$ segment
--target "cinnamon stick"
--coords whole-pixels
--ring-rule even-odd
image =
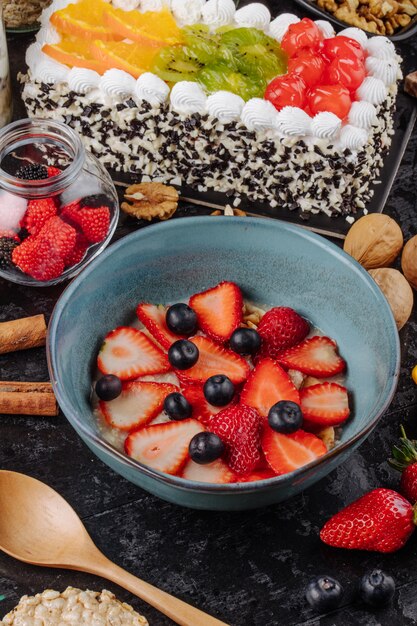
[[[47,328],[44,315],[35,315],[37,316],[28,317],[6,322],[0,323],[0,354],[37,347],[45,345]]]
[[[59,408],[53,392],[51,383],[23,382],[12,382],[0,381],[0,414],[6,414],[55,416],[59,413]]]

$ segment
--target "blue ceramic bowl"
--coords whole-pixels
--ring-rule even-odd
[[[175,220],[140,230],[113,245],[88,266],[65,290],[57,304],[49,326],[48,351],[50,374],[58,401],[67,418],[83,440],[100,459],[118,473],[137,485],[164,499],[187,507],[217,510],[234,510],[254,508],[285,500],[322,478],[345,460],[365,440],[389,405],[397,384],[400,356],[398,335],[393,317],[386,300],[368,273],[340,249],[326,240],[303,229],[277,221],[259,219],[214,217],[210,216]],[[192,482],[152,470],[119,452],[102,438],[97,428],[89,403],[91,377],[98,350],[106,333],[116,326],[132,323],[137,303],[142,300],[168,303],[205,289],[223,280],[233,280],[242,287],[245,296],[256,303],[291,306],[336,340],[348,364],[347,386],[353,393],[353,417],[343,429],[341,441],[337,447],[316,461],[290,474],[256,483],[216,485]]]

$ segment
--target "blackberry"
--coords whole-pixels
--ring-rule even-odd
[[[0,269],[5,270],[13,265],[12,258],[12,253],[14,249],[20,243],[12,238],[6,237],[2,237],[0,240]]]
[[[102,206],[109,206],[109,198],[104,194],[93,194],[95,195],[86,196],[80,200],[80,207],[85,207],[87,206],[93,208],[98,208]]]
[[[15,176],[23,180],[38,180],[47,179],[48,175],[47,168],[40,164],[32,164],[20,167],[16,172]]]

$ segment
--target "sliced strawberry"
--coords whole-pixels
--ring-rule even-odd
[[[257,329],[262,339],[261,355],[277,359],[283,351],[303,341],[308,334],[310,329],[308,322],[297,313],[294,309],[287,307],[274,307],[265,313],[260,322]]]
[[[180,339],[186,339],[186,337],[174,334],[168,328],[165,321],[166,315],[166,308],[146,303],[140,303],[136,310],[137,315],[139,319],[148,331],[163,348],[168,349],[176,341]]]
[[[301,390],[300,394],[302,411],[305,418],[309,423],[325,426],[339,425],[347,419],[350,415],[347,388],[335,383],[325,382],[319,384],[310,386]]]
[[[244,476],[239,477],[238,482],[254,482],[271,478],[276,477],[276,473],[272,469],[268,468],[266,469],[262,469],[256,470]]]
[[[197,419],[204,424],[207,424],[212,415],[215,415],[221,411],[225,407],[216,407],[208,403],[204,395],[203,389],[202,385],[189,385],[184,388],[182,393],[191,405],[193,410],[193,418]]]
[[[185,479],[193,481],[212,483],[221,484],[234,482],[236,478],[234,474],[227,465],[220,459],[206,465],[201,465],[196,463],[190,459],[183,468],[181,475]]]
[[[134,379],[149,374],[165,373],[171,369],[166,355],[142,332],[130,327],[118,327],[107,335],[101,348],[98,357],[98,367],[103,374],[113,374],[124,380]]]
[[[314,435],[306,432],[301,429],[292,434],[281,434],[268,427],[266,427],[262,439],[262,448],[266,458],[271,468],[275,471],[277,475],[287,474],[315,460],[326,453],[327,449],[323,441]]]
[[[139,462],[156,470],[170,474],[176,474],[189,457],[188,452],[189,444],[194,435],[205,430],[197,420],[187,419],[182,421],[172,422],[146,427],[130,434],[125,441],[125,450],[127,454]]]
[[[234,331],[240,324],[242,320],[243,310],[243,300],[241,290],[235,283],[225,281],[215,287],[198,294],[191,296],[189,303],[190,307],[196,312],[199,326],[201,330],[214,339],[220,342],[224,342],[228,340]]]
[[[124,382],[122,392],[117,398],[109,402],[101,401],[99,404],[100,409],[107,422],[112,426],[124,431],[131,431],[145,425],[158,415],[162,411],[164,400],[168,394],[178,391],[177,387],[169,384],[150,382]]]
[[[300,344],[283,352],[278,359],[279,363],[288,368],[296,369],[306,374],[320,378],[331,377],[344,371],[346,367],[345,361],[337,353],[337,345],[335,341],[327,337],[319,336],[315,336],[306,340]]]
[[[255,368],[251,373],[243,388],[241,395],[241,402],[255,408],[262,416],[267,417],[270,409],[275,403],[283,400],[290,401],[300,404],[300,396],[298,391],[288,374],[279,365],[269,358],[264,358],[258,362]]]
[[[181,371],[178,375],[181,381],[185,381],[191,383],[203,383],[210,377],[217,374],[223,374],[229,377],[233,383],[239,384],[246,380],[250,369],[249,365],[245,359],[234,352],[224,348],[208,338],[203,336],[196,336],[190,340],[199,348],[199,358],[196,364],[190,369]]]

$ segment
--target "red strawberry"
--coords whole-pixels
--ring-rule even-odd
[[[393,448],[392,457],[389,461],[390,465],[395,469],[401,472],[400,492],[414,505],[417,501],[417,441],[408,439],[403,426],[401,426],[401,434],[400,443]]]
[[[197,384],[185,386],[182,392],[183,394],[191,405],[193,410],[192,414],[194,418],[200,420],[203,424],[207,424],[213,414],[215,415],[224,409],[209,404],[205,398],[202,386]]]
[[[47,167],[47,172],[48,178],[50,178],[59,175],[61,172],[62,171],[58,168],[50,166]]]
[[[189,458],[188,453],[189,444],[194,435],[205,430],[197,420],[187,419],[182,421],[172,422],[146,427],[130,434],[125,441],[125,450],[128,455],[143,464],[156,470],[170,474],[176,474]]]
[[[13,251],[12,256],[12,260],[21,270],[39,281],[47,281],[58,277],[64,272],[64,262],[55,252],[48,241],[39,242],[39,237],[33,236],[28,237],[18,246]]]
[[[191,368],[178,373],[181,381],[188,383],[204,383],[210,377],[217,374],[223,374],[229,377],[234,384],[239,384],[246,380],[250,368],[246,360],[232,351],[224,348],[206,337],[200,336],[195,336],[191,341],[199,348],[199,358],[196,364]]]
[[[29,236],[13,250],[12,255],[12,260],[15,265],[20,268],[24,272],[28,274],[31,269],[33,265],[34,259],[34,255],[36,240],[36,236]]]
[[[346,363],[337,353],[337,345],[335,341],[327,337],[319,336],[315,336],[307,339],[302,343],[294,347],[287,350],[279,356],[278,360],[284,367],[296,369],[306,374],[320,378],[331,377],[344,371],[346,367]]]
[[[67,221],[72,224],[79,225],[80,223],[80,219],[79,215],[80,209],[80,202],[81,201],[77,200],[63,207],[60,212],[60,217],[65,221]]]
[[[347,389],[339,384],[328,382],[313,385],[303,389],[300,391],[301,407],[304,418],[310,423],[325,426],[339,425],[347,419],[350,413],[348,399]]]
[[[270,466],[277,475],[287,474],[308,464],[317,459],[326,453],[327,449],[324,443],[317,437],[300,429],[292,434],[281,434],[266,426],[262,439],[262,448],[266,458]]]
[[[258,326],[258,331],[262,339],[262,354],[275,359],[285,350],[294,346],[303,341],[308,334],[310,329],[308,322],[303,318],[292,308],[284,307],[275,307],[265,313]]]
[[[95,243],[102,241],[106,236],[108,232],[110,223],[110,209],[106,206],[102,206],[97,208],[84,207],[79,210],[78,215],[79,223],[85,236],[90,242]]]
[[[260,460],[260,445],[261,417],[256,410],[243,404],[236,404],[226,408],[211,418],[207,426],[210,431],[218,435],[222,440],[226,447],[225,459],[231,469],[238,474],[246,474],[252,471],[256,467]]]
[[[324,543],[334,547],[392,553],[403,547],[413,532],[416,524],[415,512],[411,504],[401,495],[390,489],[379,488],[371,491],[349,505],[333,516],[323,527],[320,533],[320,537]]]
[[[43,199],[30,200],[28,203],[26,212],[21,224],[29,233],[35,235],[39,233],[47,221],[57,213],[57,208],[53,198],[45,198]]]
[[[76,237],[75,244],[73,250],[64,258],[65,266],[70,267],[78,264],[83,259],[90,244],[82,233],[77,232]]]
[[[241,395],[241,402],[255,408],[262,416],[267,417],[270,409],[274,404],[282,400],[292,401],[300,405],[300,395],[287,373],[276,363],[269,358],[264,358],[258,362],[255,368],[250,374],[248,379],[243,388]]]
[[[255,470],[249,474],[246,475],[239,478],[239,482],[254,482],[267,479],[272,478],[276,476],[275,472],[268,468],[269,469],[261,469]]]
[[[168,394],[178,391],[176,386],[169,384],[150,382],[137,382],[126,382],[123,384],[122,393],[115,399],[109,402],[100,401],[99,405],[101,412],[109,424],[114,427],[124,431],[131,431],[145,425],[158,415],[162,411],[164,400]]]
[[[188,480],[202,482],[221,484],[230,483],[235,481],[235,476],[226,463],[219,459],[209,464],[203,466],[194,462],[190,459],[186,464],[181,473],[182,477]]]
[[[167,357],[143,332],[130,327],[118,327],[107,335],[101,348],[98,357],[98,367],[101,372],[105,374],[113,374],[124,380],[134,379],[144,375],[162,373],[169,371],[170,367]]]
[[[180,339],[184,339],[187,337],[177,335],[171,332],[168,328],[165,321],[166,315],[166,311],[165,307],[158,307],[158,306],[146,303],[140,303],[136,310],[137,315],[139,319],[149,332],[163,348],[168,349],[176,341]]]
[[[57,215],[49,219],[44,225],[38,235],[36,240],[38,250],[44,249],[45,253],[50,255],[51,260],[57,258],[63,260],[67,258],[74,249],[76,241],[76,231],[72,226],[62,221]]]
[[[196,313],[200,329],[212,338],[222,343],[228,340],[234,331],[240,324],[242,320],[243,310],[243,300],[241,290],[235,283],[225,281],[215,287],[201,293],[194,295],[190,298],[189,305]]]

